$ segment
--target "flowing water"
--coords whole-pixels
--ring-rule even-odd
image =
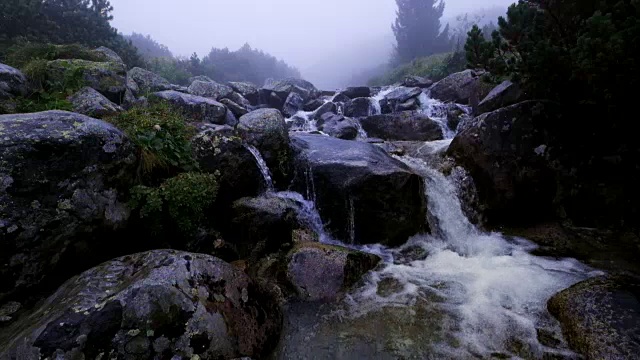
[[[273,192],[275,188],[273,183],[271,174],[269,169],[265,161],[261,155],[258,149],[251,145],[245,144],[244,146],[253,156],[260,171],[262,175],[267,192]]]
[[[343,301],[335,304],[292,303],[288,305],[284,336],[274,358],[285,359],[487,359],[493,358],[539,359],[557,356],[572,358],[573,354],[567,349],[556,321],[546,311],[546,302],[555,293],[597,273],[575,260],[538,257],[529,254],[536,246],[525,240],[482,231],[469,222],[462,209],[455,177],[449,178],[421,160],[404,157],[400,159],[425,179],[431,234],[414,236],[403,248],[389,249],[379,245],[358,248],[380,255],[384,263],[366,276],[361,285],[347,295]],[[442,150],[444,143],[434,145],[435,150]],[[317,225],[323,224],[318,216]],[[311,203],[308,210],[315,211]]]

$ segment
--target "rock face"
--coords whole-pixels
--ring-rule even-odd
[[[120,104],[125,94],[126,88],[126,75],[124,67],[120,64],[113,62],[95,62],[84,60],[77,60],[61,59],[48,62],[46,76],[48,81],[55,82],[63,84],[69,81],[69,77],[80,77],[73,81],[80,81],[82,85],[90,87],[96,90],[113,102]]]
[[[549,132],[553,128],[553,124],[563,121],[560,110],[556,105],[547,102],[527,101],[476,117],[465,125],[451,143],[448,153],[471,174],[476,184],[481,203],[486,205],[488,221],[514,222],[519,221],[535,221],[554,212],[551,207],[556,192],[554,174],[549,165],[548,152],[553,139]]]
[[[431,119],[425,115],[414,111],[404,111],[399,113],[380,115],[375,115],[360,119],[360,123],[369,136],[390,140],[425,141],[443,140],[443,131],[441,126],[438,122]]]
[[[509,81],[505,81],[500,84],[491,90],[491,92],[479,103],[477,111],[480,114],[496,110],[503,107],[514,104],[522,100],[523,94],[519,86]]]
[[[15,110],[15,106],[14,97],[17,96],[26,95],[27,91],[27,79],[19,70],[4,64],[0,63],[0,114],[12,112]]]
[[[323,124],[320,130],[333,137],[346,140],[353,140],[357,138],[358,134],[358,125],[354,119],[343,117],[345,116],[328,113],[322,117]]]
[[[423,179],[402,163],[392,158],[382,149],[367,143],[342,140],[319,135],[301,134],[293,134],[292,139],[292,146],[296,155],[298,176],[293,185],[302,193],[307,193],[307,180],[304,175],[312,176],[315,191],[316,203],[320,213],[330,232],[337,238],[347,242],[358,243],[380,243],[390,245],[398,245],[404,243],[409,237],[425,229],[425,204]]]
[[[171,90],[171,84],[164,78],[151,72],[141,68],[135,67],[127,72],[127,82],[131,82],[135,83],[138,89],[132,88],[135,96],[146,96],[151,93],[160,91]]]
[[[339,93],[351,99],[360,98],[370,97],[371,95],[371,88],[367,87],[349,87]]]
[[[137,166],[134,147],[120,130],[107,123],[78,114],[60,111],[48,111],[39,113],[0,116],[0,263],[7,264],[0,267],[0,303],[15,294],[27,293],[44,285],[55,287],[61,273],[72,273],[105,260],[103,252],[126,251],[127,247],[110,237],[110,232],[122,226],[128,218],[129,212],[120,196],[132,186]],[[134,246],[129,242],[129,250]]]
[[[226,97],[231,94],[234,90],[230,87],[213,81],[205,81],[195,80],[188,88],[188,92],[193,95],[204,97],[212,98],[216,100]]]
[[[472,103],[474,98],[479,100],[485,98],[491,90],[491,86],[483,82],[479,74],[472,70],[466,70],[462,72],[452,74],[433,85],[430,89],[430,94],[432,98],[445,102],[454,102],[466,105]]]
[[[248,100],[250,101],[251,105],[257,105],[259,101],[259,93],[258,88],[254,85],[250,83],[242,82],[231,82],[227,84],[236,92],[240,94]]]
[[[371,98],[367,98],[361,97],[363,98],[356,98],[348,102],[345,106],[344,114],[349,117],[363,117],[368,116],[373,114],[373,110],[371,102]]]
[[[96,118],[100,118],[116,114],[123,111],[121,107],[115,104],[94,89],[89,87],[85,87],[67,99],[72,103],[74,112]]]
[[[626,276],[612,275],[593,278],[577,284],[572,287],[561,292],[549,300],[548,305],[549,311],[560,321],[564,334],[572,348],[589,359],[629,359],[636,358],[640,352],[640,289],[640,280]]]
[[[292,117],[294,115],[299,111],[303,109],[304,103],[304,99],[299,94],[292,92],[287,97],[283,106],[283,114],[288,117]]]
[[[167,250],[157,250],[118,258],[95,267],[68,281],[21,323],[16,324],[15,333],[7,332],[9,339],[0,339],[6,346],[0,353],[0,358],[36,359],[61,357],[95,359],[104,354],[121,359],[198,358],[209,359],[246,357],[263,358],[277,345],[282,325],[282,313],[274,297],[251,280],[244,273],[219,259],[207,255]]]
[[[348,249],[343,247],[327,245],[314,242],[307,242],[296,245],[288,254],[287,273],[287,279],[293,285],[299,298],[309,301],[333,301],[341,294],[355,284],[367,272],[375,267],[381,259],[374,255]]]
[[[208,122],[216,124],[224,124],[226,120],[226,116],[227,108],[222,104],[212,99],[183,93],[171,90],[154,93],[150,96],[150,100],[157,101],[165,101],[172,107],[178,111],[182,112],[188,119],[194,122]]]
[[[273,109],[259,109],[242,116],[239,120],[238,129],[242,137],[250,144],[256,147],[260,152],[272,173],[274,182],[276,186],[286,186],[288,183],[293,172],[291,160],[291,150],[289,144],[289,137],[287,125],[280,111]]]

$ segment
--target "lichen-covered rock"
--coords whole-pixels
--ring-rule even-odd
[[[124,65],[124,62],[120,56],[114,51],[106,47],[102,46],[93,50],[94,53],[98,53],[99,54],[105,58],[105,61],[109,61]]]
[[[482,99],[477,108],[477,113],[480,114],[496,110],[500,108],[514,104],[522,100],[524,94],[521,90],[519,85],[506,80],[491,90],[491,92],[483,99]]]
[[[122,359],[229,359],[244,356],[263,359],[277,344],[282,325],[282,312],[273,295],[254,282],[240,270],[212,256],[169,250],[157,250],[121,257],[104,263],[69,280],[28,316],[0,336],[0,359],[80,358],[93,359],[104,357]]]
[[[100,118],[116,114],[123,111],[121,107],[115,104],[94,89],[89,87],[84,87],[76,93],[68,98],[72,105],[74,112],[96,118]],[[125,101],[127,98],[125,95]]]
[[[243,107],[247,109],[252,108],[252,106],[251,102],[239,93],[238,93],[234,91],[225,97],[226,98]]]
[[[581,282],[557,294],[548,301],[548,309],[559,321],[570,346],[588,359],[630,359],[637,358],[640,353],[640,280],[628,276],[614,275],[597,277]]]
[[[332,301],[358,282],[364,274],[375,267],[381,259],[374,255],[338,246],[321,244],[316,242],[304,242],[296,245],[287,256],[287,278],[296,290],[298,298],[310,301]]]
[[[374,108],[372,104],[372,98],[365,97],[352,99],[345,105],[344,112],[345,116],[352,117],[365,117],[374,114]]]
[[[285,116],[290,117],[296,114],[297,112],[302,110],[304,105],[304,99],[299,94],[292,92],[287,97],[283,106],[283,111],[282,111]]]
[[[276,186],[286,187],[293,173],[289,135],[287,125],[280,111],[273,109],[259,109],[242,116],[239,120],[238,129],[242,137],[250,144],[256,147],[260,152],[272,172],[274,182]]]
[[[477,100],[476,104],[481,100],[485,98],[492,88],[492,86],[482,80],[480,74],[472,70],[466,70],[461,72],[452,74],[436,83],[429,89],[430,95],[435,99],[445,102],[454,102],[466,105],[472,103],[475,98]]]
[[[198,96],[206,97],[211,98],[217,100],[221,99],[227,96],[233,92],[233,90],[231,87],[212,81],[201,81],[197,80],[192,82],[188,89],[189,93]]]
[[[151,93],[160,91],[171,90],[171,85],[168,80],[152,72],[138,67],[135,67],[127,72],[127,77],[128,81],[133,81],[137,86],[139,90],[132,89],[137,96],[147,96]]]
[[[195,122],[208,122],[221,125],[225,124],[227,109],[224,105],[212,99],[204,97],[187,94],[171,90],[154,93],[150,96],[150,100],[157,101],[165,101],[178,111],[185,115],[188,120]]]
[[[248,109],[242,106],[227,98],[225,98],[220,100],[220,104],[221,103],[227,107],[233,114],[235,116],[238,118],[248,113]]]
[[[0,116],[0,264],[0,303],[16,294],[26,295],[45,286],[58,286],[61,274],[71,273],[106,260],[103,256],[117,252],[126,252],[136,241],[128,242],[128,248],[113,238],[112,232],[127,223],[129,212],[122,196],[133,185],[137,165],[134,147],[121,131],[109,124],[83,115],[61,111],[49,111],[38,113]]]
[[[295,154],[297,174],[293,188],[304,195],[308,191],[314,192],[317,207],[328,230],[336,238],[346,242],[357,243],[380,243],[393,246],[403,244],[408,238],[425,229],[426,216],[423,179],[401,162],[391,157],[382,149],[374,145],[362,142],[342,140],[326,136],[296,133],[292,135],[292,145]],[[313,184],[313,189],[307,187]]]
[[[60,59],[48,62],[46,76],[48,81],[55,83],[64,84],[72,81],[92,88],[96,90],[113,102],[117,104],[121,103],[126,90],[126,74],[125,69],[121,64],[113,62],[94,62],[85,60],[69,59]]]
[[[233,90],[241,95],[247,99],[253,105],[257,105],[259,101],[259,92],[258,88],[254,85],[250,83],[242,82],[229,82],[228,84]]]
[[[360,119],[360,123],[369,136],[390,140],[423,141],[431,141],[443,139],[443,131],[441,125],[420,112],[412,111],[405,111],[393,114],[375,115]]]

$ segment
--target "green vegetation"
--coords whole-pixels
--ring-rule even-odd
[[[408,64],[400,65],[382,76],[371,79],[368,84],[370,86],[380,86],[389,85],[403,81],[405,77],[412,75],[425,77],[435,81],[437,81],[453,73],[461,71],[465,69],[465,63],[461,53],[444,53],[416,59]]]
[[[158,187],[153,188],[144,186],[136,186],[131,190],[133,208],[138,209],[140,218],[149,221],[148,225],[151,230],[158,233],[164,231],[167,225],[177,229],[182,234],[192,234],[199,226],[204,224],[208,217],[208,211],[214,204],[218,190],[218,185],[215,174],[183,173],[165,181]]]
[[[24,70],[27,65],[35,60],[48,61],[63,59],[78,59],[98,62],[107,60],[103,54],[92,50],[84,46],[78,44],[58,45],[27,42],[20,42],[7,49],[4,62],[9,65]]]

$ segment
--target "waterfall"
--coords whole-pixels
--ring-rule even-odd
[[[281,192],[274,193],[275,196],[284,199],[294,200],[299,206],[296,210],[296,217],[300,225],[312,231],[317,234],[320,242],[323,243],[335,243],[337,242],[333,239],[325,232],[323,223],[320,215],[315,206],[314,201],[305,199],[300,193],[289,191]]]
[[[431,98],[427,93],[423,92],[419,97],[420,109],[421,112],[433,120],[437,121],[442,129],[443,133],[445,139],[452,139],[456,133],[455,129],[450,129],[448,125],[448,114],[449,106],[441,101]],[[471,109],[467,106],[457,105],[461,110],[470,115]]]
[[[245,144],[244,146],[253,156],[260,171],[261,172],[266,189],[267,192],[273,192],[275,188],[273,183],[271,174],[269,169],[264,159],[260,153],[258,149],[251,145]]]

